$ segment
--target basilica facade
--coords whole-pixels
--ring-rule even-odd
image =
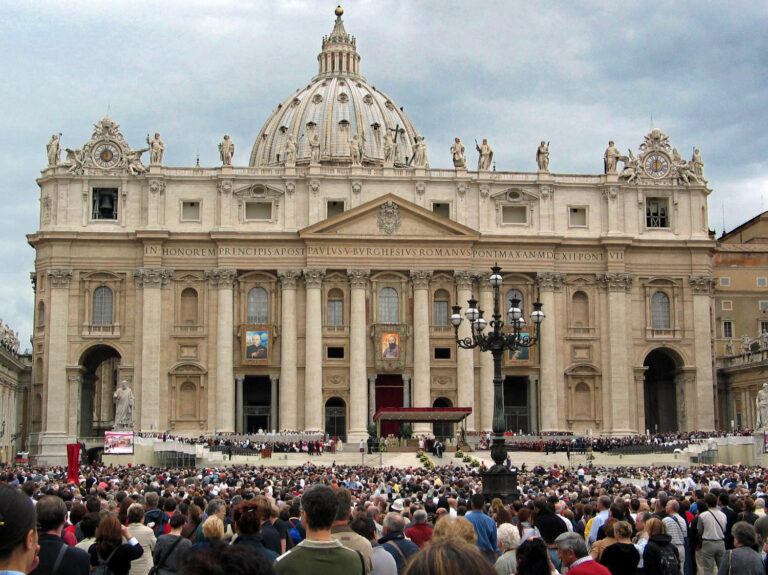
[[[62,158],[57,136],[48,145],[49,166],[40,174],[40,229],[27,237],[36,251],[34,348],[30,408],[31,450],[40,462],[62,462],[68,441],[98,436],[115,425],[115,394],[123,381],[132,392],[132,429],[189,434],[267,430],[321,430],[353,442],[363,438],[375,412],[382,407],[471,407],[466,431],[490,430],[493,411],[493,364],[489,353],[457,348],[450,307],[475,297],[488,318],[494,303],[488,277],[494,263],[502,267],[504,302],[517,298],[527,320],[538,300],[546,316],[538,346],[505,356],[502,367],[506,428],[523,433],[567,431],[617,435],[656,430],[712,429],[716,426],[711,338],[713,242],[708,235],[707,188],[698,154],[688,163],[659,129],[638,137],[637,155],[622,156],[612,143],[604,153],[605,173],[586,176],[550,173],[546,145],[539,147],[537,171],[496,172],[489,143],[476,146],[479,159],[457,139],[429,156],[422,136],[400,107],[362,77],[356,39],[347,34],[338,8],[333,30],[322,42],[316,77],[277,107],[255,138],[248,167],[232,165],[234,145],[227,135],[220,142],[220,167],[168,167],[163,164],[165,144],[157,133],[144,150],[132,148],[109,117],[96,123],[91,139]],[[418,424],[416,432],[449,435],[446,424]],[[439,155],[452,169],[430,168]],[[458,335],[469,335],[466,320]]]

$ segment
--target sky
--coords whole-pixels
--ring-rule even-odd
[[[555,173],[603,173],[602,156],[609,139],[634,152],[652,126],[662,129],[686,159],[694,147],[700,148],[711,193],[709,200],[710,227],[720,236],[768,208],[768,1],[723,2],[485,1],[346,0],[343,4],[346,32],[356,36],[362,74],[406,112],[428,145],[431,168],[452,167],[449,147],[457,135],[466,143],[488,137],[498,171],[536,171],[535,151],[540,139],[550,141],[550,170]],[[273,109],[316,74],[321,41],[333,29],[335,1],[303,0],[187,0],[141,1],[39,0],[23,2],[0,0],[0,163],[3,203],[0,213],[0,318],[20,333],[22,350],[28,346],[32,328],[33,294],[28,273],[34,270],[34,252],[25,237],[39,228],[39,188],[35,181],[46,164],[45,144],[53,133],[62,133],[62,147],[80,148],[90,137],[94,123],[109,114],[134,149],[142,147],[147,134],[159,131],[166,145],[165,165],[192,166],[199,154],[201,166],[218,166],[217,142],[228,132],[236,146],[234,165],[247,165],[254,139]],[[477,161],[475,153],[467,154],[470,167]]]

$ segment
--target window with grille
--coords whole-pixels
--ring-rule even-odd
[[[668,212],[668,201],[664,198],[648,198],[646,201],[646,228],[665,228],[669,227]]]
[[[733,336],[733,331],[732,322],[730,321],[724,321],[722,325],[723,325],[723,337],[726,338],[732,338]]]
[[[730,278],[728,277],[723,277],[719,278],[720,287],[729,287],[730,285]]]
[[[765,312],[767,309],[768,311],[768,301],[762,300],[760,300],[759,303],[759,310],[763,312]]]
[[[386,287],[381,290],[379,294],[379,311],[378,315],[379,323],[391,324],[395,324],[399,322],[399,299],[398,292],[392,288]]]
[[[670,303],[669,296],[663,292],[659,291],[654,293],[651,299],[651,305],[652,325],[653,329],[670,329]]]
[[[248,292],[247,301],[247,323],[256,324],[264,324],[268,323],[268,295],[265,289],[260,287],[254,287]]]
[[[432,324],[435,326],[449,326],[449,302],[450,296],[446,290],[439,290],[434,294],[433,307],[433,313]]]
[[[100,286],[94,291],[93,298],[93,312],[92,323],[95,325],[111,325],[113,322],[113,294],[111,289],[105,286]]]
[[[181,294],[180,317],[182,325],[197,325],[198,307],[198,295],[196,290],[192,288],[185,288]]]
[[[339,326],[344,324],[343,309],[343,295],[339,289],[333,289],[328,293],[327,312],[327,325]]]

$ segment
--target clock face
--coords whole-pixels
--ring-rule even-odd
[[[670,165],[670,161],[664,154],[654,153],[646,157],[644,164],[645,170],[650,177],[655,178],[661,178],[665,176],[669,173]]]
[[[120,161],[120,150],[117,146],[110,142],[100,142],[94,146],[93,157],[94,162],[100,167],[106,169],[114,167]]]

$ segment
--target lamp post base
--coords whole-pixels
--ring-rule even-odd
[[[517,487],[517,473],[511,471],[505,467],[496,466],[491,470],[481,474],[483,483],[483,495],[488,503],[494,498],[500,498],[504,504],[510,504],[519,498],[519,494]]]

